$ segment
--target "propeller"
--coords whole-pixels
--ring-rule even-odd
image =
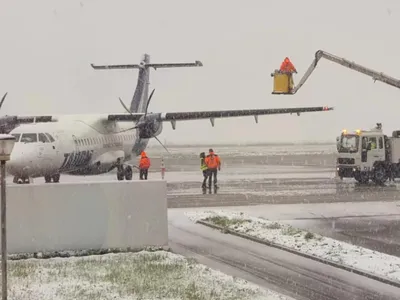
[[[0,117],[0,133],[8,133],[10,131],[9,126],[9,119],[8,121],[7,116],[3,117]],[[0,102],[0,111],[3,104],[8,93],[7,91],[2,98]]]
[[[143,119],[145,121],[146,119],[148,108],[153,95],[155,91],[155,89],[153,89],[148,99],[146,107],[145,112]],[[138,119],[135,126],[124,130],[119,132],[131,131],[130,130],[139,128],[144,125],[145,125],[145,122],[139,124],[140,119],[139,121]],[[128,113],[132,116],[133,116],[132,112],[130,111],[124,103],[120,97],[119,100],[121,104]],[[166,151],[170,154],[170,153],[168,150],[156,136],[153,136]],[[1,109],[1,105],[0,107]]]
[[[6,97],[8,93],[7,91],[2,98],[0,102],[0,110]]]

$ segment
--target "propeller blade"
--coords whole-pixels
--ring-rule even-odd
[[[137,128],[137,126],[133,127],[117,132],[118,133],[122,133],[127,131],[132,130]]]
[[[3,97],[0,103],[0,110],[6,97],[8,93],[9,92],[6,92]]]
[[[169,154],[171,154],[168,150],[156,136],[153,136],[160,144]]]
[[[154,88],[150,95],[148,100],[147,103],[146,107],[145,112],[144,118],[146,118],[147,112],[149,105],[150,102],[155,91],[155,90]]]
[[[132,115],[132,112],[128,109],[120,97],[119,100],[121,104],[127,112],[131,115]]]

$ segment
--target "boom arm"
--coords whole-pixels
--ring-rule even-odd
[[[323,58],[348,68],[364,74],[371,77],[374,81],[378,80],[387,84],[395,87],[400,88],[400,80],[384,74],[384,73],[373,70],[365,67],[354,62],[352,62],[346,59],[342,58],[321,50],[319,50],[315,53],[315,57],[312,63],[308,69],[299,82],[297,86],[293,88],[289,94],[295,94],[304,84],[315,69],[320,59]]]

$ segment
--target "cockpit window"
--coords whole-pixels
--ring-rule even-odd
[[[24,143],[33,143],[37,142],[37,134],[35,133],[24,133],[23,135],[22,133],[21,142]]]
[[[15,137],[15,142],[19,142],[20,136],[22,134],[17,133],[15,134],[10,134]]]
[[[48,138],[49,138],[50,142],[54,142],[55,141],[53,137],[48,133],[45,133]]]
[[[38,138],[39,138],[39,142],[48,143],[49,141],[45,134],[41,133],[39,133]]]

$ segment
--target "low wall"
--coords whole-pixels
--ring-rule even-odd
[[[8,253],[12,254],[51,251],[101,249],[108,248],[142,248],[148,246],[168,246],[167,201],[166,181],[150,180],[148,181],[119,181],[47,184],[7,185],[7,241]]]

